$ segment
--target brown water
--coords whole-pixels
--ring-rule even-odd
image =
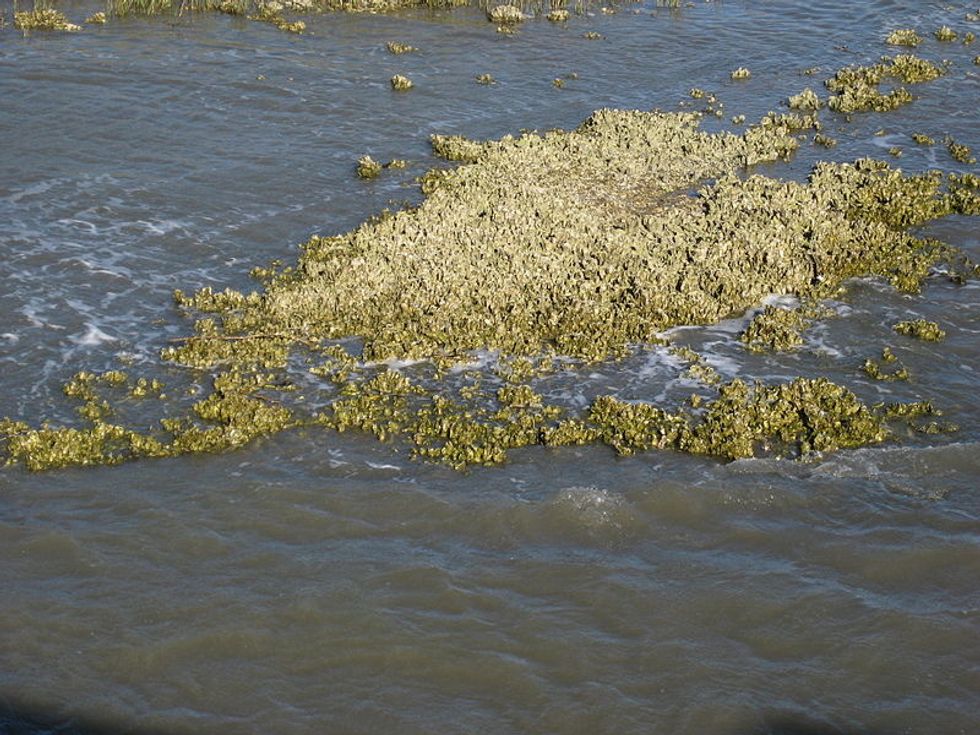
[[[607,448],[526,449],[505,465],[460,474],[359,435],[290,431],[235,453],[31,475],[15,467],[0,471],[0,732],[117,733],[971,733],[980,730],[980,394],[977,377],[980,288],[936,278],[915,298],[873,281],[855,282],[799,353],[773,357],[748,355],[734,337],[745,319],[674,333],[674,340],[702,351],[723,376],[772,379],[819,374],[846,383],[866,400],[929,399],[961,428],[955,435],[917,436],[807,462],[755,460],[727,464],[660,451],[618,460]],[[291,254],[311,234],[341,232],[393,203],[418,200],[414,178],[434,163],[426,139],[431,132],[495,137],[524,128],[571,127],[602,106],[675,109],[694,85],[718,94],[727,113],[757,117],[841,66],[890,52],[880,41],[894,27],[980,29],[963,18],[975,5],[831,1],[813,4],[713,2],[671,12],[646,4],[556,24],[529,22],[516,37],[501,37],[477,10],[307,18],[311,33],[298,37],[230,18],[128,20],[70,35],[0,33],[0,413],[33,421],[72,417],[59,385],[76,370],[155,365],[159,346],[189,328],[169,305],[171,288],[245,286],[249,267]],[[980,147],[979,45],[939,44],[930,37],[916,53],[954,61],[948,77],[915,88],[916,102],[886,115],[822,116],[836,149],[803,148],[792,164],[765,168],[770,174],[801,177],[817,159],[848,160],[902,146],[904,170],[969,170],[937,147],[916,147],[906,136],[918,131]],[[552,386],[574,399],[602,391],[649,399],[688,388],[663,350],[649,350],[624,362],[599,365],[572,385]],[[909,384],[871,382],[856,367],[888,343],[914,375]],[[895,337],[889,325],[909,316],[938,320],[950,335],[937,345]],[[976,221],[952,218],[925,231],[980,256]],[[379,160],[408,158],[412,166],[364,183],[353,176],[353,162],[367,152]],[[387,85],[392,73],[409,74],[417,89],[396,96]],[[383,50],[389,39],[418,45],[420,54],[394,57]],[[729,71],[748,66],[752,79],[732,83]],[[574,72],[580,76],[555,90],[551,79]],[[96,8],[68,4],[75,21]],[[479,73],[492,73],[499,85],[475,85]]]

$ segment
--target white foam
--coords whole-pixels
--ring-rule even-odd
[[[138,220],[135,223],[142,226],[150,233],[157,236],[162,236],[183,228],[185,225],[179,221],[167,219],[154,221]]]
[[[393,470],[400,471],[402,468],[398,466],[389,464],[381,463],[377,463],[369,461],[366,463],[371,469],[386,470]]]
[[[109,342],[114,342],[118,339],[106,333],[90,322],[86,322],[86,333],[80,337],[71,338],[73,342],[82,346],[95,346]]]

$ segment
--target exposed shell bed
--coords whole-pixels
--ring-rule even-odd
[[[182,305],[219,314],[222,326],[206,319],[198,337],[169,356],[181,362],[206,367],[226,358],[222,337],[258,331],[286,335],[290,342],[357,336],[364,340],[365,359],[460,357],[470,350],[486,348],[531,355],[547,347],[567,355],[596,360],[619,354],[628,344],[651,341],[661,331],[676,324],[707,324],[751,307],[771,293],[828,294],[849,276],[877,274],[912,292],[944,249],[904,233],[908,226],[976,206],[975,190],[958,184],[947,194],[941,174],[908,176],[872,160],[816,166],[808,184],[731,175],[743,166],[787,156],[798,144],[791,132],[800,121],[771,117],[740,135],[701,132],[694,114],[602,110],[575,131],[528,135],[482,144],[455,137],[435,137],[434,149],[449,159],[474,163],[439,174],[421,208],[391,214],[338,237],[317,237],[305,244],[297,266],[274,276],[262,293],[206,292],[181,299]],[[691,197],[688,191],[709,176],[718,181]]]
[[[711,397],[673,408],[597,395],[585,411],[551,404],[531,385],[536,375],[656,347],[668,327],[713,323],[757,306],[773,294],[792,295],[814,305],[854,276],[877,276],[912,294],[939,261],[960,277],[972,276],[973,266],[944,244],[912,236],[908,229],[948,214],[980,215],[978,177],[934,172],[910,177],[875,160],[817,164],[805,184],[752,173],[754,165],[789,158],[800,144],[800,133],[820,129],[814,114],[770,114],[740,134],[702,131],[698,114],[601,109],[576,129],[479,142],[455,136],[434,136],[433,151],[462,165],[430,172],[420,179],[427,197],[418,208],[383,214],[340,236],[311,238],[292,267],[255,269],[259,290],[175,293],[177,305],[199,316],[192,337],[162,351],[164,360],[210,375],[211,390],[185,410],[164,398],[166,386],[120,373],[81,374],[64,387],[66,395],[81,402],[79,427],[40,427],[0,420],[0,452],[33,470],[230,449],[295,426],[364,431],[455,467],[504,461],[512,448],[603,442],[622,454],[659,447],[731,459],[772,453],[796,456],[885,441],[890,421],[922,413],[896,406],[867,406],[848,388],[817,377],[770,385],[724,380],[695,353],[673,352]],[[895,57],[875,66],[843,69],[829,83],[832,110],[889,109],[877,87],[887,77],[911,83],[935,78],[943,69],[913,57]],[[765,309],[746,331],[745,343],[756,350],[799,347],[802,329],[821,313],[809,305],[802,310]],[[122,404],[152,398],[167,408],[156,426],[126,423]],[[458,374],[477,349],[497,351],[506,375],[491,380],[478,371]],[[427,361],[430,375],[420,383],[377,363],[390,359]],[[886,354],[864,365],[869,376],[890,381],[909,378]],[[381,165],[365,156],[360,166],[376,175]],[[301,389],[306,403],[290,400]]]

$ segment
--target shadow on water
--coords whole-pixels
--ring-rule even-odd
[[[837,726],[828,722],[815,720],[795,714],[780,715],[766,716],[762,723],[750,729],[740,731],[735,735],[890,735],[880,730],[871,730]]]
[[[44,711],[39,707],[26,706],[12,701],[5,697],[0,697],[0,735],[165,735],[162,730],[150,729],[101,718],[88,716],[77,716],[70,714],[53,714]]]
[[[169,735],[163,731],[88,717],[64,716],[54,716],[43,714],[26,707],[12,705],[9,700],[0,697],[0,735]],[[825,722],[794,715],[766,716],[761,723],[749,729],[740,730],[730,735],[890,735],[882,731],[841,727]],[[329,735],[330,730],[319,731]]]

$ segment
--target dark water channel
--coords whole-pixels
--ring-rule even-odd
[[[845,383],[867,400],[930,399],[961,429],[952,435],[902,437],[885,445],[801,462],[753,459],[728,464],[661,451],[618,460],[607,447],[520,450],[507,465],[458,473],[355,434],[289,431],[234,453],[39,474],[0,469],[0,733],[706,733],[970,733],[980,731],[980,284],[956,285],[937,275],[919,296],[901,295],[880,282],[855,281],[798,353],[752,356],[734,339],[744,319],[675,333],[675,341],[696,347],[723,376],[773,379],[820,374]],[[667,10],[648,2],[555,24],[531,20],[514,36],[499,35],[477,10],[310,16],[303,37],[224,16],[120,21],[74,34],[22,36],[7,26],[0,38],[0,414],[31,421],[72,417],[59,385],[76,370],[155,365],[158,348],[189,327],[170,305],[172,288],[248,286],[248,269],[276,258],[287,260],[310,234],[343,232],[384,208],[419,200],[414,178],[435,164],[426,139],[433,132],[492,138],[524,128],[573,127],[600,106],[676,109],[695,85],[718,95],[729,115],[759,116],[841,66],[890,52],[881,39],[895,27],[914,27],[928,37],[916,53],[953,62],[949,76],[914,89],[918,99],[894,113],[822,118],[837,148],[803,146],[793,162],[766,172],[798,178],[818,159],[848,160],[901,146],[903,169],[978,170],[952,160],[943,146],[917,147],[907,136],[916,131],[980,148],[980,45],[940,44],[930,36],[939,25],[980,32],[964,15],[976,5],[902,2],[724,2]],[[682,380],[667,354],[653,349],[624,362],[599,365],[581,380],[593,389],[650,400]],[[877,383],[857,368],[888,343],[914,376],[910,383]],[[926,231],[980,257],[977,222],[951,217]],[[937,345],[896,337],[889,325],[912,316],[939,321],[950,336]],[[354,177],[354,162],[363,154],[411,162],[368,183]],[[417,88],[396,95],[387,82],[395,72],[410,75]],[[418,54],[391,56],[383,46],[392,39],[420,47]],[[77,22],[96,7],[63,5]],[[752,69],[746,82],[728,78],[739,65]],[[483,72],[499,80],[491,87],[473,82]]]

